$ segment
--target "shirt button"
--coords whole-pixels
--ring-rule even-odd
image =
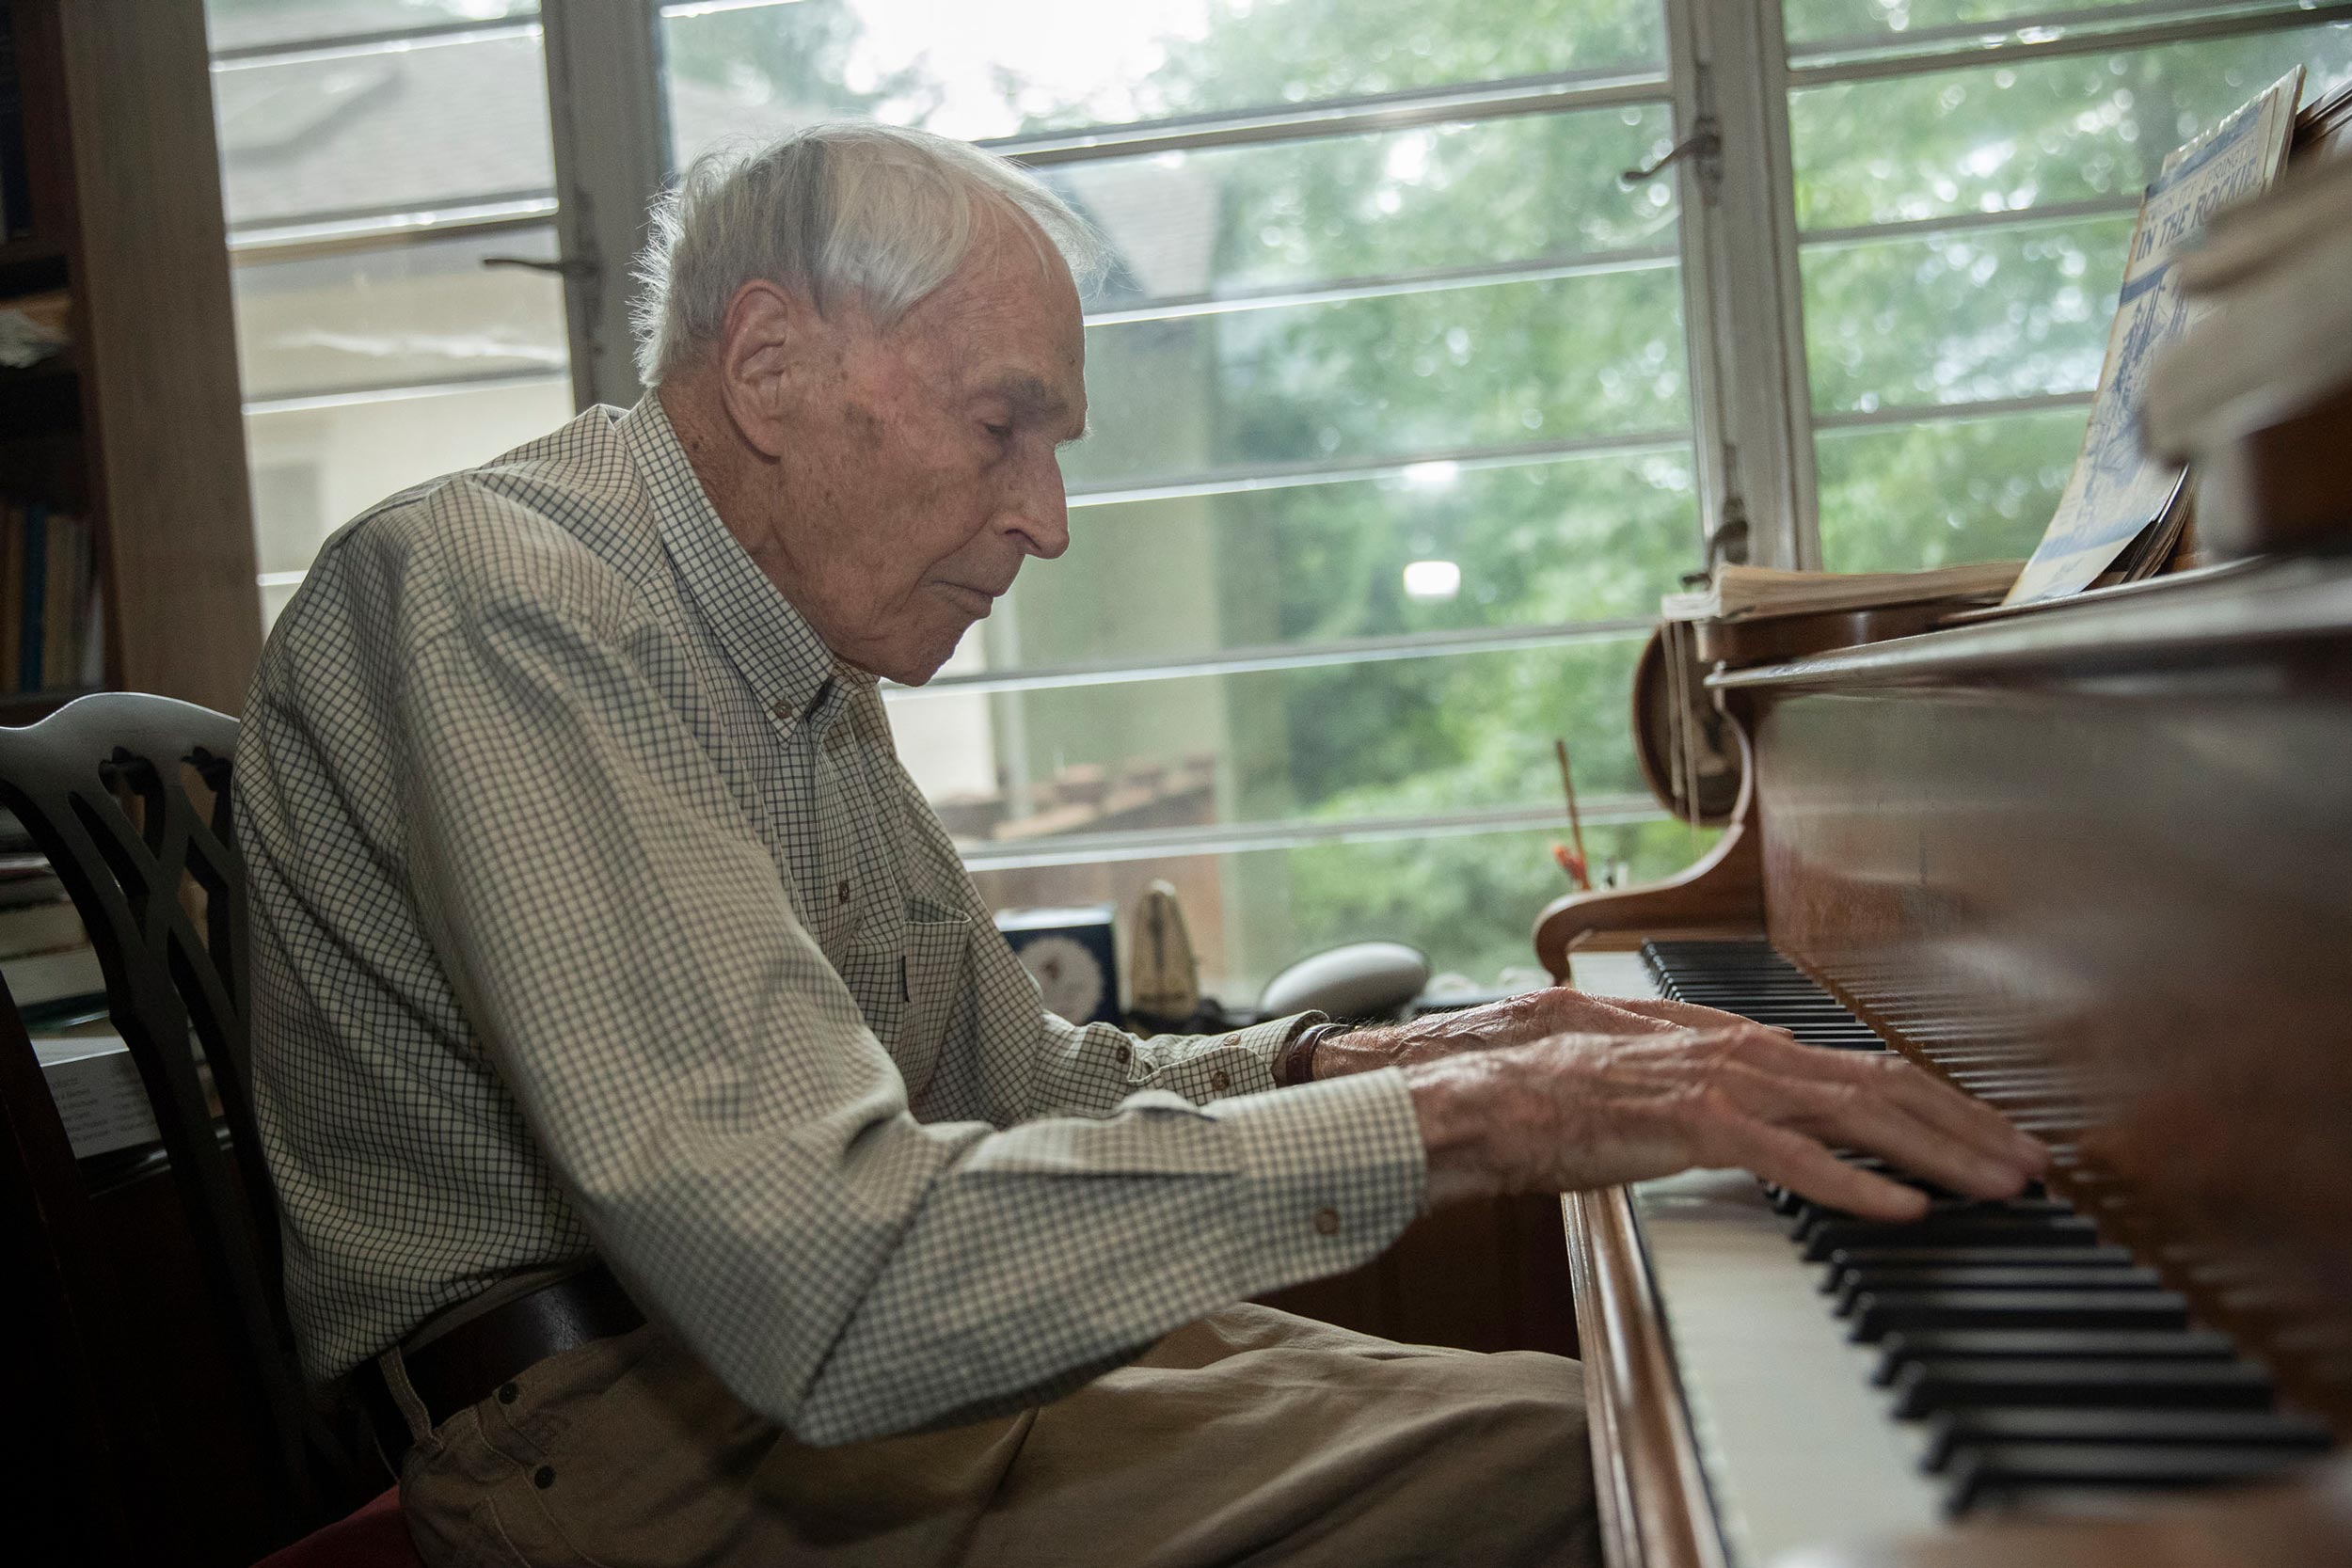
[[[1132,1061],[1134,1053],[1131,1045],[1121,1041],[1115,1049],[1116,1058],[1123,1067]]]
[[[1221,1093],[1231,1087],[1231,1078],[1226,1070],[1220,1069],[1213,1071],[1209,1080],[1211,1088]]]
[[[850,902],[851,895],[851,884],[850,880],[844,879],[838,885],[836,892],[837,903],[845,905]]]
[[[1327,1237],[1336,1235],[1342,1227],[1341,1216],[1335,1208],[1326,1207],[1315,1211],[1312,1222],[1317,1233]]]

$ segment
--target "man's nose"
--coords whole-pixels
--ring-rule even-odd
[[[998,524],[1027,553],[1052,561],[1066,553],[1069,543],[1066,493],[1057,459],[1050,455],[1028,466],[1013,492],[1008,496]]]

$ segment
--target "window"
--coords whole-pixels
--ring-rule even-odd
[[[257,544],[265,619],[284,605],[326,535],[373,502],[416,481],[485,460],[564,421],[574,410],[562,283],[548,273],[484,263],[500,256],[553,262],[555,198],[540,29],[529,6],[506,0],[208,0],[207,9],[250,464],[256,475],[304,474],[306,483],[255,485]]]
[[[1594,858],[1655,877],[1697,857],[1701,837],[1661,818],[1637,776],[1624,718],[1630,669],[1657,600],[1743,512],[1758,561],[1877,570],[2026,553],[2046,522],[2080,437],[2137,197],[2162,153],[2300,62],[2312,98],[2352,76],[2348,0],[702,0],[534,7],[520,0],[209,0],[256,469],[305,477],[262,487],[264,594],[288,593],[324,532],[392,488],[544,432],[587,396],[633,397],[615,307],[634,214],[661,177],[709,146],[839,117],[871,117],[975,139],[1025,162],[1102,228],[1119,263],[1086,301],[1094,437],[1070,453],[1071,553],[1027,573],[930,688],[887,693],[904,756],[998,906],[1130,899],[1153,878],[1182,889],[1212,987],[1232,1001],[1298,953],[1359,936],[1402,936],[1482,983],[1527,960],[1531,917],[1565,886],[1549,849],[1564,830],[1551,738],[1568,740]],[[1684,147],[1658,178],[1619,180]]]

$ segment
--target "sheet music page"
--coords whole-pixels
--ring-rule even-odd
[[[2210,306],[2191,303],[2178,285],[2172,257],[2217,208],[2269,186],[2283,168],[2304,73],[2300,66],[2204,136],[2170,153],[2146,194],[2126,259],[2124,278],[2085,440],[2049,528],[2004,603],[2021,605],[2071,595],[2090,585],[2143,531],[2159,521],[2178,500],[2185,469],[2149,455],[2140,437],[2140,416],[2150,369],[2159,351],[2177,341]]]

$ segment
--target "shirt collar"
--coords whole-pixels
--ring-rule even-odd
[[[874,686],[875,676],[837,659],[807,622],[776,588],[718,515],[691,464],[657,395],[649,390],[620,421],[622,438],[652,498],[658,533],[684,587],[722,647],[787,736],[805,722],[816,722],[821,732],[858,685]]]

